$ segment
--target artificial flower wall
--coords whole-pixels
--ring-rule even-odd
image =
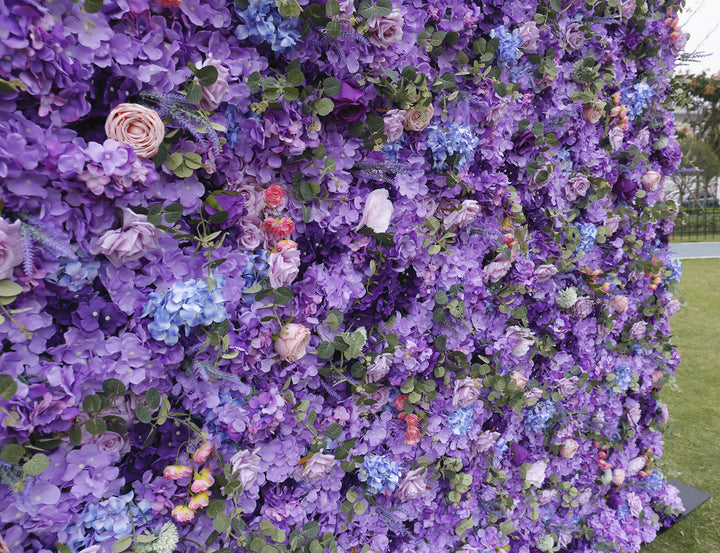
[[[657,394],[680,360],[671,343],[668,318],[680,308],[672,293],[681,268],[668,257],[667,240],[678,207],[664,199],[662,183],[680,161],[669,105],[674,61],[684,42],[672,0],[476,1],[222,0],[10,0],[0,3],[0,339],[0,494],[0,550],[73,553],[142,552],[330,552],[357,553],[638,551],[682,506],[662,474],[660,426],[668,415]]]

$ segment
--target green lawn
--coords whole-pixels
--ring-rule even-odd
[[[677,381],[669,384],[662,390],[661,397],[668,406],[671,420],[665,431],[664,472],[668,476],[710,493],[713,497],[673,527],[659,536],[653,543],[643,548],[642,553],[720,553],[720,437],[720,259],[696,260],[683,261],[683,276],[680,284],[684,302],[683,310],[672,319],[674,340],[682,357]]]

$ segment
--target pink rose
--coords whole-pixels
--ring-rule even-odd
[[[423,110],[413,108],[406,110],[404,124],[405,129],[409,131],[422,131],[429,125],[434,114],[434,108],[432,104],[430,104]]]
[[[390,370],[392,364],[391,361],[393,357],[391,353],[379,354],[373,363],[368,368],[365,375],[365,382],[377,382],[386,376]]]
[[[647,191],[652,191],[657,190],[660,184],[662,178],[662,174],[652,170],[648,170],[642,178],[643,188]]]
[[[410,471],[405,475],[398,488],[396,493],[400,501],[406,501],[414,499],[418,497],[427,491],[427,485],[426,478],[427,468],[421,467]]]
[[[308,459],[306,459],[304,463],[296,468],[294,476],[297,481],[313,482],[321,479],[330,472],[337,462],[334,455],[322,453],[315,453]]]
[[[193,452],[192,458],[193,462],[198,463],[203,463],[207,460],[214,450],[214,445],[210,442],[203,442],[201,446]]]
[[[92,441],[97,445],[99,450],[103,452],[120,452],[126,449],[129,450],[129,445],[126,439],[121,435],[112,431],[108,431],[100,435],[93,436]]]
[[[646,456],[639,456],[632,459],[628,464],[627,475],[629,476],[633,476],[646,467],[648,459]]]
[[[578,23],[571,23],[566,30],[565,37],[567,44],[568,50],[573,51],[579,50],[583,45],[585,41],[585,34]]]
[[[506,337],[511,346],[513,355],[516,357],[522,357],[529,351],[530,347],[535,343],[531,332],[528,330],[518,326],[511,326],[506,332]]]
[[[192,520],[195,516],[195,511],[186,506],[182,505],[183,506],[177,506],[172,510],[172,514],[173,518],[179,522],[187,522]]]
[[[625,478],[626,474],[624,469],[618,467],[613,470],[612,475],[612,480],[611,478],[612,483],[619,487],[624,483]]]
[[[388,230],[390,221],[394,210],[392,202],[388,198],[390,193],[385,189],[376,189],[369,193],[367,197],[362,217],[357,227],[359,229],[366,226],[376,233],[383,233]]]
[[[536,267],[533,273],[538,282],[544,282],[548,280],[554,276],[558,272],[556,266],[548,264],[544,264]]]
[[[195,472],[192,484],[190,490],[194,493],[199,493],[203,492],[207,490],[213,485],[215,481],[210,469],[206,468],[199,472]]]
[[[0,280],[9,279],[12,277],[14,267],[20,265],[23,260],[23,249],[21,244],[20,229],[21,222],[17,219],[14,223],[9,224],[0,216]]]
[[[149,222],[145,215],[137,214],[128,209],[123,209],[124,219],[122,229],[107,231],[90,251],[94,254],[101,253],[105,255],[112,264],[116,267],[143,257],[147,252],[155,250],[159,247],[158,239],[163,233]]]
[[[157,153],[165,135],[165,130],[163,122],[159,115],[153,110],[137,104],[125,103],[119,105],[111,111],[105,123],[105,130],[108,137],[132,147],[138,158],[143,159],[151,158]]]
[[[274,346],[275,351],[279,354],[280,359],[291,363],[301,359],[306,353],[306,349],[310,340],[310,330],[300,324],[295,323],[291,323],[282,327],[280,333],[275,341]]]
[[[268,274],[271,287],[276,289],[283,286],[287,286],[293,282],[299,273],[300,262],[300,252],[297,248],[291,249],[286,249],[281,252],[275,251],[271,253],[268,260],[269,266]]]
[[[539,461],[530,465],[529,469],[528,469],[526,474],[525,479],[528,484],[539,488],[545,480],[545,473],[547,466],[547,462],[543,461]]]
[[[240,450],[230,458],[230,462],[233,472],[237,474],[237,477],[244,489],[248,489],[256,481],[259,470],[260,457],[257,454],[257,450],[253,452],[245,450]]]
[[[521,48],[527,52],[534,52],[537,48],[537,41],[539,37],[539,29],[534,21],[529,21],[520,26],[519,35],[523,40]]]
[[[384,133],[388,138],[388,142],[395,142],[403,135],[403,125],[406,113],[405,110],[392,109],[388,111],[386,115],[383,117],[384,125]]]
[[[571,459],[577,452],[579,448],[578,442],[571,438],[565,440],[559,450],[560,456],[566,459]]]
[[[507,259],[501,254],[499,254],[494,261],[490,263],[485,267],[483,269],[486,279],[491,282],[497,282],[505,276],[509,270],[511,265],[511,261]]]
[[[452,403],[454,407],[466,407],[470,405],[475,401],[479,394],[479,391],[476,379],[470,378],[466,378],[455,381],[453,392]]]
[[[528,379],[521,373],[517,371],[512,371],[510,374],[511,381],[515,383],[516,389],[522,389],[527,385]]]
[[[285,198],[285,192],[283,188],[276,184],[272,184],[272,185],[263,191],[264,198],[267,205],[275,208],[280,206]]]
[[[208,58],[196,67],[199,69],[208,66],[213,66],[217,69],[218,75],[217,79],[212,85],[206,86],[202,86],[202,98],[199,104],[204,110],[213,111],[219,106],[228,90],[229,86],[227,79],[229,75],[229,69],[217,61]]]
[[[405,445],[415,445],[419,442],[421,437],[421,433],[418,427],[413,425],[409,425],[406,430],[406,434],[404,442]]]
[[[579,198],[584,197],[587,191],[590,187],[590,183],[586,176],[581,174],[578,174],[568,180],[565,186],[565,194],[568,200],[572,202],[576,201]]]
[[[620,295],[616,295],[613,301],[614,305],[614,309],[616,313],[621,314],[627,311],[629,304],[629,299],[625,296]]]
[[[367,20],[368,34],[368,38],[371,43],[376,46],[383,49],[402,40],[403,32],[403,18],[398,9],[396,7],[389,16],[372,16]]]
[[[444,219],[443,224],[447,230],[456,230],[468,226],[477,216],[480,211],[480,204],[475,200],[464,200],[459,209],[453,211]]]
[[[584,104],[582,114],[585,121],[589,123],[594,124],[600,120],[604,113],[606,102],[600,101],[596,101],[591,104]]]

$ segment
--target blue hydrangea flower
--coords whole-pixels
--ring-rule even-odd
[[[427,143],[433,155],[435,169],[442,169],[451,166],[461,169],[471,161],[474,156],[479,140],[474,134],[470,125],[466,124],[451,123],[443,126],[436,124],[430,127]]]
[[[673,281],[678,284],[683,274],[682,269],[683,265],[681,260],[674,258],[670,260],[670,262],[667,267],[670,272],[670,274],[667,279]]]
[[[74,292],[93,282],[98,275],[98,271],[101,265],[100,261],[92,260],[76,260],[64,259],[57,271],[46,276],[45,279],[58,285],[67,287],[68,291]]]
[[[465,435],[471,430],[474,424],[474,413],[472,405],[466,407],[462,407],[451,413],[448,418],[448,422],[451,427],[453,435]]]
[[[131,491],[126,494],[103,500],[96,504],[88,503],[83,511],[81,516],[82,523],[76,525],[68,530],[72,542],[78,541],[77,536],[89,533],[95,542],[102,542],[119,539],[133,532],[133,518],[136,525],[140,522],[149,522],[152,518],[152,510],[149,501],[144,499],[137,502],[133,502],[135,492]]]
[[[245,280],[244,290],[250,288],[256,284],[261,283],[268,278],[269,262],[268,263],[269,255],[266,250],[261,250],[258,254],[248,254],[246,264],[243,269],[242,275]],[[254,294],[243,294],[243,301],[246,303],[254,303]]]
[[[545,430],[550,419],[555,415],[556,411],[554,402],[549,399],[538,403],[528,409],[525,414],[524,421],[525,426],[529,431],[533,431],[537,433],[543,432]]]
[[[167,345],[175,345],[179,339],[180,327],[185,326],[185,336],[189,334],[190,328],[201,325],[206,326],[216,322],[221,322],[227,319],[227,312],[222,304],[226,300],[222,289],[226,280],[224,276],[216,273],[213,277],[214,283],[212,287],[207,279],[191,279],[187,281],[174,283],[168,291],[157,293],[150,293],[150,298],[144,308],[142,316],[153,316],[153,321],[147,326],[154,340],[164,341]]]
[[[632,379],[632,372],[631,368],[627,365],[622,365],[615,370],[615,374],[617,378],[616,386],[622,391],[626,391],[629,387],[631,383]]]
[[[300,38],[300,34],[297,28],[299,24],[299,18],[285,18],[281,16],[274,0],[249,0],[247,9],[234,8],[242,23],[235,29],[235,36],[241,40],[250,38],[255,44],[268,43],[274,52],[284,52],[295,47]]]
[[[578,247],[578,252],[583,255],[588,253],[594,246],[597,235],[597,229],[594,224],[588,222],[577,224],[576,226],[581,236],[581,241]]]
[[[635,119],[641,115],[650,104],[655,93],[647,82],[641,82],[634,85],[633,89],[623,91],[622,97],[628,110],[628,117],[631,119]]]
[[[389,491],[394,491],[399,483],[402,472],[398,464],[389,460],[385,455],[368,454],[365,458],[359,470],[358,477],[360,481],[366,482],[372,494],[377,494],[387,487]]]
[[[507,67],[516,63],[520,58],[521,54],[520,47],[523,41],[520,35],[520,30],[516,29],[511,33],[505,26],[501,25],[491,30],[489,35],[493,38],[497,38],[500,42],[499,46],[496,52],[498,63],[502,67]]]
[[[657,491],[661,489],[664,484],[665,480],[663,475],[659,470],[654,470],[651,474],[641,481],[643,486],[648,489],[652,491]]]
[[[226,128],[226,136],[229,147],[234,148],[238,141],[240,128],[236,120],[236,113],[237,109],[236,106],[229,104],[225,110],[225,115],[227,119]]]

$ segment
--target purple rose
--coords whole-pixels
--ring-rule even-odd
[[[565,187],[565,194],[568,200],[572,202],[577,200],[579,198],[584,197],[590,186],[590,182],[585,175],[579,174],[569,179]]]
[[[283,286],[287,286],[293,282],[299,273],[300,261],[300,251],[296,248],[287,248],[280,252],[272,252],[269,257],[269,269],[268,274],[271,287],[276,289]]]
[[[423,467],[411,470],[407,473],[400,484],[396,493],[398,497],[401,501],[406,501],[414,499],[418,497],[427,491],[426,473],[427,469]]]
[[[337,462],[334,455],[322,453],[314,453],[311,457],[304,462],[302,466],[296,467],[294,478],[299,481],[313,482],[322,478],[331,471]]]
[[[243,234],[239,239],[239,245],[245,249],[251,251],[260,246],[263,237],[262,232],[259,226],[248,222],[243,222],[242,225]]]
[[[392,354],[387,353],[378,355],[373,363],[368,368],[365,375],[365,382],[377,382],[387,375],[391,367]]]
[[[198,69],[212,65],[217,69],[218,73],[217,80],[211,85],[202,87],[202,98],[199,104],[204,110],[213,111],[219,106],[223,99],[229,88],[227,80],[230,71],[223,65],[209,58],[197,66]]]
[[[638,321],[631,327],[630,334],[631,338],[635,340],[640,340],[645,337],[646,333],[646,323],[643,321]]]
[[[463,378],[465,379],[455,381],[453,392],[452,403],[454,407],[466,407],[472,404],[479,395],[479,391],[476,380],[472,378]]]
[[[244,489],[246,489],[253,485],[260,469],[259,466],[260,458],[257,454],[257,450],[253,451],[241,450],[231,457],[230,462],[233,472],[237,473],[237,477]]]
[[[367,20],[368,32],[368,38],[371,43],[376,46],[383,49],[402,40],[403,32],[403,19],[398,9],[394,9],[390,15],[386,16],[372,16]]]
[[[342,81],[339,94],[332,99],[334,103],[335,107],[333,115],[336,119],[344,123],[349,124],[355,123],[365,116],[367,106],[364,91],[355,83],[351,81]]]
[[[537,48],[537,41],[539,37],[539,30],[536,23],[534,21],[530,21],[523,24],[519,31],[519,35],[523,40],[521,48],[527,52],[534,52]]]
[[[612,150],[615,151],[619,150],[621,148],[624,138],[624,131],[619,127],[613,127],[609,132],[609,136],[608,136]]]
[[[573,51],[579,50],[583,45],[585,41],[585,34],[578,23],[573,23],[568,26],[566,32],[565,37],[567,44],[568,50]]]
[[[613,192],[618,196],[627,202],[631,201],[634,197],[639,187],[638,183],[625,178],[620,178],[613,186]]]
[[[477,216],[480,211],[480,204],[475,200],[464,200],[459,209],[452,211],[444,220],[444,225],[447,230],[456,230],[468,226]]]
[[[124,209],[124,221],[122,229],[109,231],[102,236],[95,246],[91,250],[92,254],[103,253],[116,268],[126,263],[143,257],[147,252],[157,249],[159,245],[158,240],[163,232],[147,221],[147,216]]]
[[[511,444],[512,456],[511,461],[514,466],[518,467],[522,465],[529,456],[529,451],[523,446],[517,443]]]
[[[509,270],[511,265],[510,261],[506,259],[501,254],[496,257],[494,261],[490,263],[483,269],[487,280],[491,282],[497,282],[506,275]]]
[[[12,278],[13,268],[23,262],[23,252],[19,230],[21,224],[19,220],[9,224],[0,216],[0,280]]]
[[[544,282],[548,280],[554,276],[558,272],[556,266],[548,264],[544,264],[539,266],[535,268],[534,275],[538,282]]]
[[[388,142],[396,142],[402,135],[404,130],[403,125],[406,115],[405,110],[392,109],[394,110],[389,110],[383,119],[384,123],[384,133],[388,138]]]
[[[591,297],[586,296],[582,296],[578,298],[578,299],[574,307],[577,314],[581,317],[587,317],[592,311],[594,302]]]

